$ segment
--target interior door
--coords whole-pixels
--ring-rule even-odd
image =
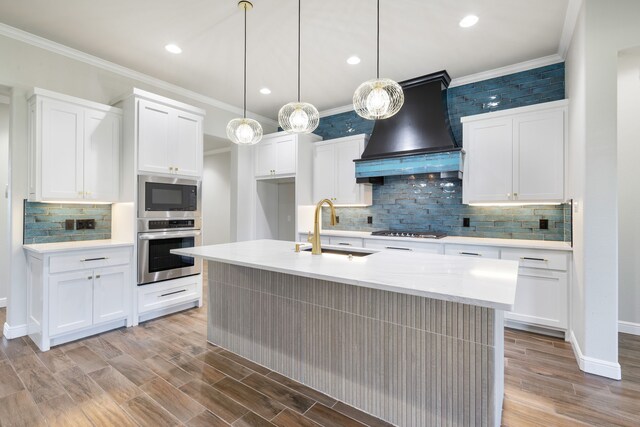
[[[170,163],[169,154],[175,129],[172,128],[172,115],[174,111],[172,108],[145,100],[138,100],[138,169],[145,172],[170,173]]]
[[[104,201],[117,201],[119,194],[119,155],[120,149],[121,121],[118,115],[92,110],[86,110],[85,117],[84,179],[85,199]]]

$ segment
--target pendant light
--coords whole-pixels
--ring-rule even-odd
[[[229,139],[234,143],[240,145],[252,145],[258,143],[261,139],[263,134],[263,130],[260,124],[255,120],[246,117],[246,90],[247,48],[247,28],[246,19],[247,11],[251,10],[253,6],[251,2],[244,0],[238,2],[238,7],[244,11],[244,84],[243,91],[244,95],[243,114],[243,118],[232,119],[227,125],[226,132]]]
[[[384,78],[380,78],[380,61],[379,57],[380,47],[380,0],[377,1],[377,78],[362,83],[356,90],[353,97],[353,103],[356,113],[360,116],[366,119],[373,120],[386,119],[396,114],[401,108],[404,102],[404,96],[403,91],[399,84],[390,79]]]
[[[317,127],[319,123],[319,112],[312,104],[300,101],[300,69],[301,35],[301,0],[298,0],[298,93],[297,102],[291,102],[283,106],[280,110],[278,116],[279,125],[285,131],[289,133],[300,134],[312,133]]]

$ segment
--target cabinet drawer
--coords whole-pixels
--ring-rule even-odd
[[[363,247],[363,238],[347,237],[343,237],[329,236],[329,244],[334,245],[342,246]]]
[[[85,269],[90,269],[128,264],[131,262],[131,252],[129,248],[119,248],[117,249],[107,249],[78,251],[61,255],[54,255],[50,257],[49,265],[50,273],[55,273]]]
[[[462,256],[475,257],[492,258],[496,259],[500,258],[500,249],[493,247],[479,246],[463,245],[459,245],[445,244],[445,254],[448,255]]]
[[[568,256],[566,252],[525,249],[518,249],[506,248],[501,250],[501,257],[502,259],[519,261],[520,267],[566,271],[568,262]]]
[[[139,314],[158,309],[168,307],[200,298],[200,284],[201,276],[197,275],[159,283],[140,286],[138,288],[138,312]]]
[[[414,242],[394,240],[378,239],[364,239],[365,246],[363,247],[374,249],[392,250],[403,251],[401,250],[426,253],[439,254],[443,254],[443,245],[436,243],[430,243]]]

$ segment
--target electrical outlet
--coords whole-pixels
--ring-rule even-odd
[[[367,216],[367,224],[372,224],[373,222],[372,216]]]
[[[549,220],[547,219],[540,219],[539,222],[539,228],[545,230],[549,228]]]
[[[86,228],[86,225],[85,220],[76,220],[76,230],[82,230]]]
[[[75,221],[72,219],[68,219],[66,220],[65,221],[65,230],[74,230],[75,226]]]
[[[95,219],[84,219],[82,220],[76,220],[76,230],[91,229],[91,230],[95,229],[96,224],[95,223]]]
[[[463,227],[470,227],[470,218],[463,218]]]

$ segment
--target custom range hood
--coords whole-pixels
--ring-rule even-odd
[[[399,83],[404,91],[404,106],[397,114],[388,119],[376,121],[371,137],[360,159],[356,161],[356,178],[358,183],[383,183],[383,176],[419,174],[438,174],[444,177],[461,177],[462,169],[462,150],[454,142],[449,124],[447,103],[445,90],[451,81],[447,71],[441,71]]]

